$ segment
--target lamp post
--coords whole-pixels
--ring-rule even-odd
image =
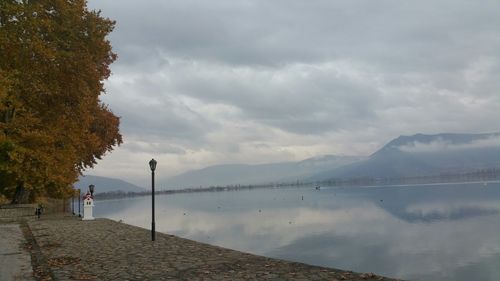
[[[152,218],[151,235],[152,241],[155,241],[155,202],[154,198],[155,194],[155,171],[157,163],[157,161],[153,159],[152,158],[149,162],[149,164],[152,174]]]
[[[89,184],[89,190],[92,197],[94,192],[95,187],[92,183],[90,186]]]
[[[80,202],[81,198],[81,191],[80,189],[76,189],[78,190],[78,216],[81,217],[81,200]]]
[[[75,215],[74,208],[74,200],[75,190],[73,187],[72,192],[73,190],[72,195],[72,199],[71,203],[72,215]]]

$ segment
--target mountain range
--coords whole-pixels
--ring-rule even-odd
[[[318,181],[339,178],[345,179],[357,177],[392,178],[432,175],[443,173],[458,173],[475,171],[479,169],[500,168],[500,133],[487,133],[483,134],[436,134],[432,135],[420,134],[409,136],[401,136],[391,141],[368,157],[344,156],[336,156],[330,155],[312,158],[297,162],[287,162],[270,164],[250,165],[240,164],[211,166],[203,169],[190,171],[174,177],[162,180],[162,187],[172,188],[243,184],[261,184],[281,182],[308,181]]]
[[[247,164],[231,164],[211,166],[201,169],[189,171],[170,178],[160,178],[158,182],[159,189],[173,189],[233,185],[288,183],[299,181],[313,182],[334,179],[347,179],[359,177],[384,178],[395,178],[458,173],[467,172],[472,172],[483,169],[500,169],[500,133],[487,133],[483,134],[418,134],[410,136],[401,136],[391,141],[368,157],[327,155],[308,159],[296,162],[287,162],[251,165]],[[96,185],[96,193],[117,191],[132,192],[142,192],[142,188],[121,180],[95,176],[86,176],[81,178],[75,186],[85,191],[90,183]]]
[[[326,156],[311,158],[301,161],[251,165],[245,164],[232,164],[211,166],[198,170],[189,171],[180,175],[165,179],[160,181],[160,186],[170,189],[193,187],[207,186],[247,184],[264,184],[284,182],[293,182],[298,180],[302,180],[315,174],[319,171],[324,171],[361,161],[364,157],[326,155]]]
[[[430,135],[418,134],[411,136],[401,136],[391,141],[365,160],[328,171],[321,172],[310,178],[310,180],[324,180],[334,178],[371,177],[376,178],[394,178],[420,176],[435,175],[443,173],[457,173],[470,172],[482,169],[500,168],[500,133],[489,133],[487,134],[442,134]]]
[[[89,185],[95,185],[95,194],[110,192],[116,192],[120,191],[127,192],[142,192],[147,190],[128,182],[119,179],[97,176],[89,175],[79,176],[79,181],[74,184],[74,188],[79,188],[83,193],[87,191]]]

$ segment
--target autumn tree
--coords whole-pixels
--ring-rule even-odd
[[[84,169],[91,167],[106,153],[122,142],[119,130],[119,120],[98,97],[105,92],[103,82],[110,74],[109,66],[116,58],[106,37],[113,30],[114,22],[101,16],[99,12],[88,10],[85,0],[1,0],[0,5],[0,193],[12,199],[13,203],[31,202],[38,194],[44,193],[58,198],[71,192],[71,186]]]

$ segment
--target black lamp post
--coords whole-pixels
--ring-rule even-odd
[[[89,184],[89,190],[92,197],[94,192],[95,187],[92,183],[90,186]]]
[[[75,215],[74,206],[74,200],[75,190],[73,187],[72,192],[73,190],[72,195],[72,199],[71,203],[72,215]]]
[[[155,241],[155,202],[154,198],[155,194],[155,171],[157,163],[157,161],[153,159],[149,161],[149,165],[152,173],[152,218],[151,235],[152,241]]]

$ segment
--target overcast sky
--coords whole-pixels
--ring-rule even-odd
[[[124,144],[105,157],[89,174],[121,178],[142,185],[149,176],[148,161],[153,157],[158,160],[157,176],[164,177],[215,164],[236,163],[261,163],[298,160],[326,154],[347,155],[369,155],[396,136],[420,133],[460,132],[467,133],[500,131],[499,119],[500,105],[500,31],[498,27],[500,0],[434,0],[348,0],[177,0],[90,0],[89,8],[101,10],[103,15],[117,21],[115,30],[109,38],[119,59],[112,65],[112,75],[106,83],[107,94],[102,98],[121,119],[121,131],[124,137]]]

